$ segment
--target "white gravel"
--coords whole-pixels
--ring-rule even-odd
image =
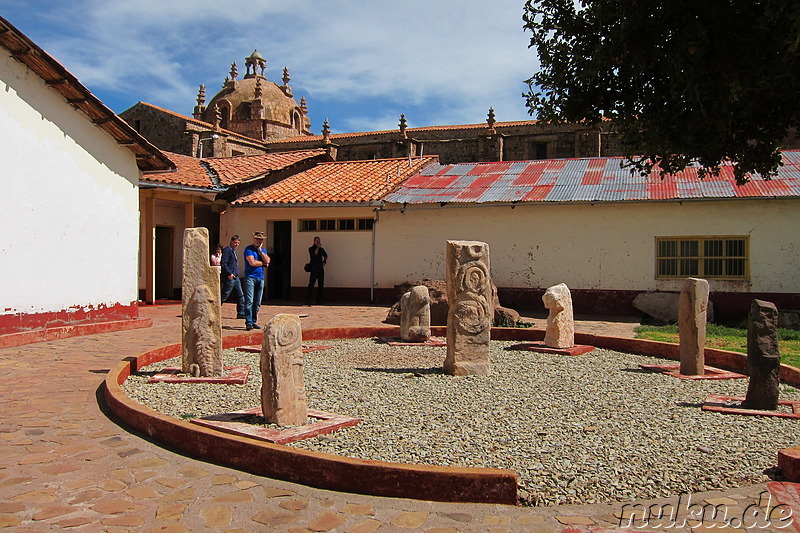
[[[680,493],[723,489],[766,481],[775,468],[777,450],[800,444],[797,420],[705,413],[698,407],[709,394],[745,395],[748,380],[682,380],[641,370],[638,365],[671,361],[598,349],[586,355],[573,357],[504,350],[514,342],[492,341],[492,376],[451,377],[441,373],[445,347],[392,347],[372,339],[308,341],[334,347],[305,355],[305,376],[309,408],[363,418],[361,424],[335,433],[291,444],[296,447],[358,458],[410,463],[507,468],[517,471],[522,495],[535,505],[621,501],[667,497]],[[162,413],[181,418],[218,414],[260,405],[259,354],[225,350],[225,365],[251,365],[250,380],[243,386],[200,384],[146,384],[150,373],[165,366],[180,366],[179,358],[154,364],[128,379],[123,387],[129,397]],[[800,399],[797,389],[781,385],[781,399]]]

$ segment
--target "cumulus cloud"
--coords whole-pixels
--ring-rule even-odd
[[[507,0],[405,0],[401,2],[366,2],[354,0],[296,0],[292,2],[265,0],[244,5],[205,0],[138,0],[134,3],[112,0],[43,1],[37,13],[48,13],[47,18],[26,14],[27,8],[18,0],[0,0],[5,16],[58,59],[113,108],[119,112],[141,99],[186,114],[191,112],[198,84],[206,83],[209,99],[221,85],[233,60],[238,63],[240,75],[244,73],[243,58],[256,47],[268,61],[268,78],[279,82],[284,65],[289,67],[295,96],[306,96],[316,130],[326,115],[342,130],[395,129],[400,112],[406,112],[410,124],[421,125],[483,122],[489,107],[494,106],[498,121],[528,119],[521,94],[525,88],[523,81],[536,70],[535,54],[527,49],[528,35],[522,31],[522,1]]]

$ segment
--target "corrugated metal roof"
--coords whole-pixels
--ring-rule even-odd
[[[690,167],[679,173],[662,177],[655,171],[648,176],[633,174],[623,166],[624,158],[588,158],[440,165],[432,164],[407,180],[393,192],[383,197],[386,202],[415,204],[441,202],[482,203],[497,202],[608,202],[750,197],[800,197],[800,149],[782,152],[783,164],[775,178],[766,181],[759,175],[751,176],[751,181],[743,186],[736,185],[731,164],[723,166],[719,176],[699,177],[698,167]]]

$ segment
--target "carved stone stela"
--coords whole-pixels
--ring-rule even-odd
[[[184,230],[183,253],[182,304],[182,371],[195,377],[219,377],[223,376],[222,339],[219,268],[209,265],[209,243],[208,230],[204,228],[188,228]]]
[[[687,278],[683,283],[678,302],[678,317],[680,352],[680,374],[687,375],[704,375],[705,371],[704,354],[706,335],[707,314],[709,297],[709,285],[706,280],[698,278]]]
[[[573,309],[570,291],[566,284],[562,283],[548,288],[542,297],[543,303],[549,311],[544,342],[545,346],[552,348],[570,348],[574,346],[574,328]]]
[[[400,334],[403,341],[410,342],[425,342],[429,340],[431,336],[430,322],[431,324],[430,299],[429,289],[426,286],[420,285],[412,288],[401,297],[401,311]]]
[[[288,314],[277,314],[265,325],[263,339],[260,365],[262,376],[261,402],[263,416],[268,423],[274,423],[283,426],[302,425],[307,423],[308,411],[303,372],[302,334],[299,316]]]
[[[780,356],[778,342],[778,312],[776,306],[772,303],[756,299],[752,301],[748,323],[747,355],[749,382],[745,400],[742,405],[748,409],[776,410],[778,406],[779,392]]]
[[[449,305],[447,328],[447,354],[444,364],[444,373],[452,375],[487,375],[491,374],[490,349],[490,340],[491,326],[493,320],[489,254],[488,244],[476,241],[447,241],[446,250],[446,280]]]

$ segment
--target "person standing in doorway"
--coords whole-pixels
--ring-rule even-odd
[[[253,233],[253,243],[245,248],[244,255],[245,261],[244,278],[245,322],[247,331],[261,328],[257,323],[258,313],[260,309],[263,292],[266,269],[270,263],[270,259],[263,247],[265,236],[264,232],[257,231]]]
[[[309,249],[310,261],[309,259],[310,269],[310,276],[305,301],[306,305],[311,305],[313,288],[315,283],[319,286],[317,287],[316,304],[323,304],[324,272],[324,268],[326,264],[328,256],[325,250],[321,245],[321,240],[318,236],[313,239],[313,244]]]
[[[237,319],[245,319],[244,296],[239,277],[238,260],[236,254],[236,250],[241,243],[239,235],[232,235],[229,246],[223,249],[220,263],[221,271],[221,303],[225,302],[233,291],[236,295],[237,301]]]

